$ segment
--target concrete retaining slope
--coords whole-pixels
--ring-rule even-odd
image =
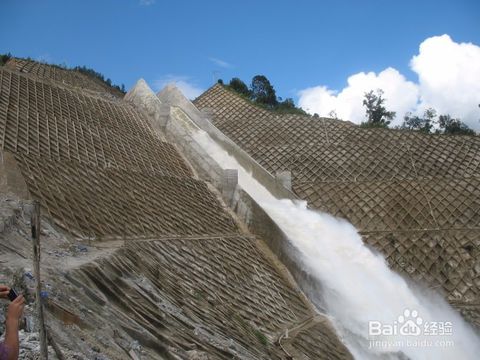
[[[324,359],[350,359],[349,353],[327,321],[317,321],[312,304],[302,295],[284,267],[262,241],[252,236],[220,199],[212,184],[199,179],[179,148],[189,149],[207,174],[216,174],[224,196],[230,197],[232,206],[239,195],[235,171],[224,171],[212,163],[212,170],[207,167],[208,155],[202,162],[193,145],[176,139],[176,144],[161,141],[161,137],[175,139],[174,131],[184,134],[185,139],[198,128],[180,108],[163,105],[145,84],[129,94],[130,101],[143,100],[143,106],[135,106],[123,100],[113,100],[53,81],[46,81],[1,67],[0,72],[0,147],[14,156],[3,157],[5,167],[0,167],[0,186],[19,185],[8,171],[18,164],[16,174],[22,175],[30,194],[42,203],[42,277],[48,285],[48,311],[52,336],[68,358],[73,350],[84,358],[104,357],[121,359],[130,353],[134,357],[176,359],[201,358],[284,359],[287,351],[297,358]],[[26,295],[28,290],[31,245],[28,239],[30,224],[23,212],[23,201],[0,194],[1,273],[12,277],[17,268]],[[279,344],[279,337],[300,325],[303,331]],[[313,319],[316,326],[307,329],[303,325]],[[5,278],[6,283],[16,286],[14,281]]]
[[[125,98],[141,108],[151,102],[164,107],[167,103],[170,107],[168,119],[160,126],[171,141],[176,143],[204,179],[211,182],[222,194],[226,203],[234,210],[237,215],[248,227],[251,232],[266,242],[270,249],[289,271],[300,288],[317,307],[321,307],[317,300],[311,295],[320,291],[301,266],[300,255],[282,231],[256,201],[237,184],[232,195],[225,189],[225,184],[229,183],[225,177],[229,172],[224,172],[210,155],[204,151],[194,138],[194,134],[200,129],[208,133],[219,145],[239,162],[259,182],[279,198],[298,199],[293,193],[282,185],[289,182],[288,175],[281,173],[277,178],[268,172],[232,141],[211,124],[206,115],[202,113],[174,86],[170,85],[165,88],[157,95],[159,102],[153,99],[152,95],[155,96],[151,90],[146,92],[146,83],[140,80]],[[152,121],[156,121],[154,116],[151,116]]]
[[[134,87],[125,95],[124,100],[128,101],[135,104],[142,110],[152,119],[151,123],[153,127],[157,132],[158,135],[164,140],[162,135],[163,135],[168,118],[169,117],[170,107],[161,103],[161,102],[153,93],[147,84],[144,79],[139,79]]]
[[[266,170],[248,154],[235,143],[225,135],[208,120],[208,114],[202,113],[173,85],[169,85],[160,92],[157,95],[161,102],[165,103],[182,110],[195,125],[209,134],[211,138],[217,142],[220,146],[232,156],[259,182],[269,190],[272,194],[278,198],[299,199],[296,195],[284,186],[285,182],[285,173],[283,172],[276,178]]]

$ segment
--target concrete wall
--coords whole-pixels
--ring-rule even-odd
[[[251,172],[253,177],[279,198],[298,199],[287,187],[291,186],[291,175],[281,172],[274,177],[213,125],[207,118],[205,114],[201,113],[178,89],[172,86],[167,86],[158,96],[161,102],[172,106],[170,118],[167,123],[167,134],[174,137],[177,144],[189,154],[189,158],[200,164],[199,166],[210,172],[210,177],[218,179],[224,171],[218,172],[219,166],[193,139],[194,132],[198,129],[204,130],[225,150],[231,155],[247,170]],[[236,186],[232,196],[231,191],[224,191],[227,186],[222,185],[222,181],[213,181],[219,191],[223,193],[225,201],[234,211],[239,219],[248,226],[249,231],[265,241],[270,249],[290,272],[299,287],[318,308],[322,307],[317,295],[320,291],[312,280],[310,275],[301,267],[302,262],[298,250],[294,248],[285,234],[253,198],[238,185]],[[228,183],[228,179],[224,178],[223,184]],[[211,165],[212,161],[216,165]]]
[[[249,231],[265,241],[270,249],[290,272],[299,287],[307,296],[315,293],[319,294],[319,289],[313,289],[314,283],[301,266],[299,251],[293,247],[285,234],[255,200],[233,180],[234,176],[233,171],[224,171],[196,141],[193,135],[200,129],[205,131],[246,169],[251,172],[253,177],[279,198],[298,199],[288,188],[291,182],[289,174],[281,173],[274,177],[214,126],[208,120],[175,86],[168,86],[158,94],[159,100],[165,110],[166,105],[170,106],[167,118],[159,118],[153,113],[150,117],[151,121],[158,122],[154,127],[163,133],[167,139],[178,146],[202,179],[210,182],[218,189],[225,201],[232,209],[240,220],[248,227]],[[140,82],[135,86],[141,86],[140,92],[133,88],[130,92],[136,96],[129,96],[129,100],[141,109],[149,105],[145,97],[151,98],[152,92],[144,82]],[[321,307],[315,296],[309,297],[316,305]],[[148,113],[148,108],[143,110]]]
[[[170,105],[161,101],[150,88],[143,79],[140,79],[132,89],[126,94],[125,99],[134,105],[140,110],[147,114],[153,127],[161,139],[165,139],[176,145],[182,154],[193,167],[196,173],[200,178],[213,184],[216,188],[221,189],[221,185],[223,180],[223,170],[208,155],[192,136],[199,128],[191,121],[182,109]]]
[[[296,195],[284,186],[285,182],[284,177],[280,180],[277,179],[259,164],[249,155],[211,123],[208,119],[208,114],[202,113],[187,99],[183,95],[176,87],[169,85],[159,93],[157,95],[161,102],[167,104],[180,108],[196,126],[209,134],[219,145],[239,162],[245,169],[251,173],[253,177],[269,190],[272,194],[278,198],[299,199]]]
[[[321,292],[317,281],[313,281],[310,275],[301,266],[302,262],[300,253],[291,243],[285,234],[253,198],[239,186],[237,186],[232,204],[232,208],[240,219],[247,225],[249,230],[264,241],[281,262],[288,270],[294,279],[300,290],[316,305],[318,309],[322,309],[323,305],[318,297]]]
[[[165,127],[169,117],[170,109],[169,105],[162,104],[144,80],[140,79],[132,89],[125,95],[124,100],[136,105],[138,109],[144,112],[151,120],[152,125],[161,139],[165,140],[163,135]]]
[[[200,129],[192,122],[185,112],[180,108],[172,106],[170,110],[170,117],[165,129],[167,138],[177,145],[188,160],[195,169],[200,178],[211,183],[223,194],[224,173],[222,168],[216,163],[196,140],[193,135]],[[227,199],[224,200],[228,203]]]

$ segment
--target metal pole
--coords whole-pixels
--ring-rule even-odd
[[[33,207],[31,215],[31,231],[33,247],[33,264],[34,276],[36,280],[36,298],[37,318],[37,322],[39,330],[40,350],[40,358],[43,360],[48,360],[47,338],[45,328],[43,308],[41,296],[40,266],[40,230],[41,232],[40,223],[40,205],[38,201],[34,200],[33,203]]]

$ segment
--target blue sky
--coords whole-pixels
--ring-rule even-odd
[[[170,80],[180,80],[194,89],[206,89],[212,84],[214,76],[227,80],[236,75],[248,82],[256,74],[265,74],[274,85],[278,96],[299,98],[299,91],[321,85],[340,92],[347,84],[347,78],[353,74],[372,71],[377,74],[389,67],[396,69],[408,80],[418,82],[418,76],[409,65],[411,58],[418,53],[422,40],[447,33],[455,43],[473,43],[480,46],[480,1],[471,0],[399,1],[382,0],[368,1],[253,1],[227,1],[95,0],[70,1],[62,0],[2,0],[0,7],[0,53],[10,52],[15,55],[73,65],[86,65],[104,74],[118,84],[124,83],[128,90],[141,76],[156,90],[162,84]]]

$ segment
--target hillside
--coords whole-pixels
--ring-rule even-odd
[[[289,172],[291,177],[291,189],[299,198],[307,200],[310,207],[347,219],[359,230],[365,242],[382,253],[393,269],[430,288],[438,290],[473,324],[480,325],[480,307],[478,300],[480,293],[480,137],[465,136],[429,135],[417,132],[386,129],[365,129],[348,122],[338,120],[297,115],[279,115],[260,108],[216,84],[194,101],[195,106],[206,112],[214,125],[272,174]]]
[[[157,109],[166,111],[169,126],[181,126],[174,109],[162,102],[140,82],[124,99],[116,96],[114,91],[73,72],[35,63],[23,63],[16,60],[0,68],[0,191],[1,195],[0,230],[2,281],[24,291],[32,299],[30,220],[31,198],[40,201],[42,217],[42,271],[48,330],[66,358],[93,359],[161,358],[166,359],[282,359],[288,354],[304,359],[350,359],[351,355],[339,339],[329,320],[314,309],[282,264],[265,244],[261,236],[250,231],[247,225],[228,208],[221,188],[215,188],[215,182],[198,175],[198,170],[171,130],[160,122]],[[35,351],[35,329],[28,327],[21,333],[23,358],[34,358]],[[28,319],[33,319],[33,304],[25,312]],[[144,92],[145,103],[140,103],[135,93]],[[290,328],[289,337],[280,340]]]

